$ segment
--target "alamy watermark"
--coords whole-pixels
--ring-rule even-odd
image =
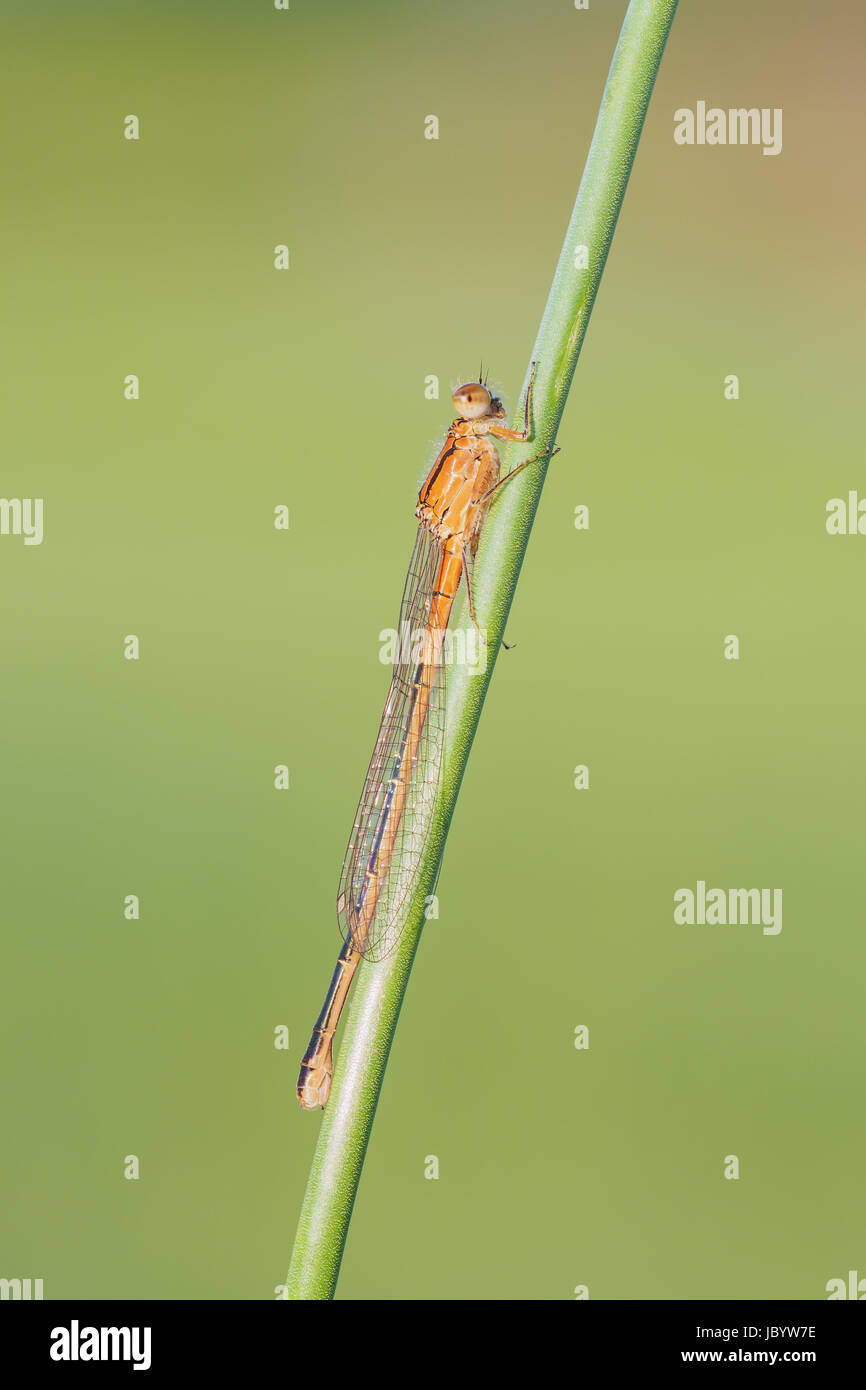
[[[681,888],[674,891],[674,922],[678,924],[699,925],[762,925],[764,935],[775,935],[782,931],[782,889],[752,888],[707,888],[706,881],[698,880],[695,889]]]
[[[43,537],[43,498],[0,498],[0,536],[22,536],[24,546],[41,545]]]
[[[776,156],[782,152],[782,108],[732,108],[708,107],[704,100],[696,102],[696,108],[679,108],[674,113],[674,142],[680,145],[761,145],[763,156]]]
[[[147,1370],[151,1365],[151,1351],[152,1329],[148,1326],[81,1326],[77,1319],[73,1319],[68,1327],[56,1326],[51,1332],[50,1358],[55,1361],[120,1361],[131,1362],[134,1371]]]
[[[848,490],[847,499],[839,498],[832,498],[827,501],[825,509],[827,514],[825,526],[829,535],[866,535],[866,498],[861,499],[856,490]]]
[[[22,1301],[43,1300],[43,1278],[8,1278],[2,1277],[0,1281],[0,1300]]]
[[[395,629],[382,629],[379,634],[379,661],[386,665],[416,665],[430,658],[432,643],[427,627],[412,628],[404,622],[399,631]],[[487,651],[486,632],[471,626],[465,629],[450,627],[444,630],[438,664],[449,666],[465,666],[477,673],[485,672],[487,664]]]

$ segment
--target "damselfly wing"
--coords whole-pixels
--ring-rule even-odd
[[[440,783],[445,740],[443,638],[431,625],[437,579],[442,567],[443,547],[424,525],[418,527],[401,604],[392,680],[342,868],[337,899],[337,917],[345,940],[366,959],[381,960],[395,948],[403,929]]]

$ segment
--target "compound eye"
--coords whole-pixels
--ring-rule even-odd
[[[452,397],[453,404],[461,418],[467,420],[480,418],[489,412],[491,404],[491,395],[485,386],[479,382],[472,382],[461,386],[455,391]]]

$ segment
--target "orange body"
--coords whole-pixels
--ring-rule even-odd
[[[480,381],[461,386],[452,396],[458,414],[419,494],[416,516],[440,549],[431,588],[423,594],[424,647],[408,696],[404,679],[405,722],[393,772],[383,773],[385,759],[377,757],[384,730],[394,731],[387,723],[395,687],[391,691],[347,852],[351,892],[341,890],[337,905],[347,938],[302,1063],[298,1080],[298,1096],[303,1109],[324,1106],[331,1088],[333,1035],[357,966],[369,949],[411,783],[430,700],[430,692],[439,673],[445,634],[462,577],[466,577],[471,618],[476,622],[467,556],[474,556],[491,497],[523,464],[500,480],[500,461],[493,438],[522,441],[528,438],[532,377],[526,399],[523,431],[512,431],[503,424],[505,410]],[[399,935],[399,923],[392,932],[394,942]]]

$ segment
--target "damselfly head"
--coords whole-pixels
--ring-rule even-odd
[[[480,381],[467,383],[457,388],[452,396],[453,403],[460,417],[465,420],[477,419],[490,414],[493,400],[489,391]]]

